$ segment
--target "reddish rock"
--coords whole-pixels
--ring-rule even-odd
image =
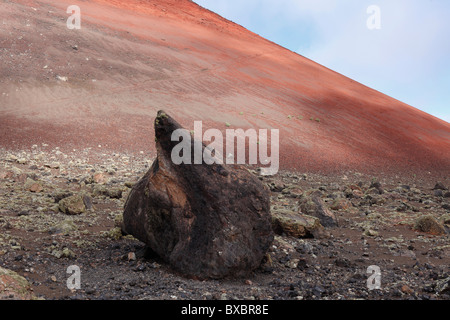
[[[29,191],[34,192],[39,192],[43,191],[43,188],[41,184],[36,182],[37,183],[33,183],[29,188]]]
[[[330,206],[331,209],[334,210],[347,210],[350,206],[351,204],[347,199],[343,198],[338,198],[334,200]]]
[[[409,287],[410,286],[404,285],[401,287],[401,291],[406,294],[410,294],[409,295],[414,293],[414,290]]]
[[[101,173],[97,173],[93,175],[93,181],[98,184],[104,184],[106,182],[106,178],[105,178],[104,174]]]

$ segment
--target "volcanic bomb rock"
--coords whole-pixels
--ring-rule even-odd
[[[133,187],[125,204],[123,227],[127,233],[131,234],[146,244],[177,271],[187,276],[203,279],[208,278],[220,278],[232,276],[244,276],[261,265],[262,260],[273,239],[269,201],[270,191],[253,175],[243,165],[207,164],[203,161],[199,164],[174,164],[171,157],[172,149],[181,141],[171,141],[173,131],[183,128],[163,111],[159,111],[155,120],[155,134],[157,157],[150,169]],[[194,157],[194,139],[191,139],[192,160]],[[206,145],[202,144],[202,152]]]

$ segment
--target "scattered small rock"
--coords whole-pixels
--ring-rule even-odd
[[[335,261],[335,265],[339,267],[346,268],[350,267],[351,265],[350,261],[348,259],[344,258],[337,258]]]
[[[245,167],[214,163],[190,164],[182,163],[176,166],[170,157],[177,143],[172,140],[172,133],[176,130],[182,130],[181,125],[163,111],[159,111],[155,119],[155,130],[157,157],[148,171],[131,190],[126,202],[123,217],[125,231],[145,243],[176,270],[185,275],[204,279],[243,276],[248,274],[260,266],[262,260],[273,240],[270,211],[270,192],[255,175],[251,174]],[[191,140],[186,147],[195,150],[198,142],[204,151],[205,147],[200,141]]]

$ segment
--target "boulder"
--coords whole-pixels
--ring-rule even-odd
[[[163,111],[159,111],[155,121],[155,136],[157,156],[150,169],[132,188],[126,201],[123,217],[123,230],[145,243],[175,270],[186,276],[201,279],[248,275],[251,271],[259,267],[273,239],[269,201],[270,191],[261,181],[244,167],[239,165],[207,164],[203,161],[199,164],[180,163],[176,165],[171,158],[172,149],[180,142],[171,140],[173,131],[183,128]],[[200,145],[203,152],[206,146],[191,139],[190,144],[192,152]]]

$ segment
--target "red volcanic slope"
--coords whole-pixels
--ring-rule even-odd
[[[0,146],[7,148],[26,148],[34,144],[45,143],[68,150],[102,146],[101,152],[124,151],[132,153],[142,150],[154,156],[153,120],[158,109],[164,109],[186,127],[193,129],[193,120],[202,120],[205,128],[227,129],[225,122],[231,123],[230,128],[274,128],[280,130],[280,164],[283,169],[334,171],[351,169],[363,171],[395,172],[424,170],[440,174],[450,173],[450,124],[369,88],[275,44],[187,0],[142,1],[138,0],[99,0],[89,1],[67,0],[20,0],[1,3],[0,54]],[[81,8],[81,30],[70,30],[66,27],[67,7],[74,4]]]

